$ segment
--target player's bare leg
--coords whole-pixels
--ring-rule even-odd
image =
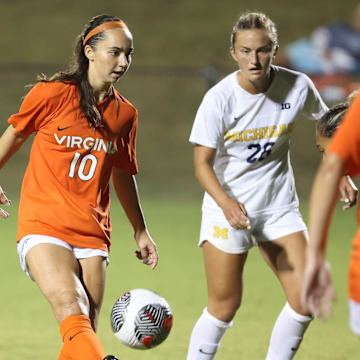
[[[26,261],[29,269],[35,281],[46,298],[52,307],[55,317],[59,324],[68,316],[76,314],[81,314],[89,316],[89,303],[87,295],[83,286],[80,280],[80,269],[78,261],[70,250],[53,244],[38,244],[28,251]]]
[[[247,253],[239,254],[229,254],[222,251],[213,246],[210,242],[205,241],[203,245],[203,251],[208,290],[208,305],[201,316],[198,320],[192,332],[188,351],[187,360],[194,360],[199,358],[209,360],[214,358],[219,346],[221,339],[227,328],[231,326],[232,320],[241,303],[242,297],[243,282],[242,275],[244,265],[247,257]]]
[[[94,257],[86,258],[79,260],[81,273],[81,279],[88,297],[90,307],[89,308],[89,316],[91,320],[92,326],[96,332],[97,326],[99,313],[102,305],[104,294],[106,278],[106,258],[99,256]]]
[[[90,307],[88,297],[80,278],[81,275],[79,263],[70,250],[53,244],[38,244],[29,250],[26,259],[28,267],[35,281],[46,298],[52,307],[56,319],[60,325],[60,331],[64,344],[59,355],[58,359],[63,360],[71,358],[73,360],[81,360],[85,358],[89,360],[102,360],[105,356],[104,350],[100,341],[93,330],[89,316]]]
[[[206,240],[203,245],[203,252],[208,291],[208,309],[209,313],[218,319],[225,322],[230,322],[234,316],[241,303],[243,288],[243,269],[247,256],[247,252],[242,254],[232,254],[226,253],[218,249]]]
[[[266,359],[269,360],[277,359],[286,360],[293,358],[302,340],[304,334],[312,318],[310,314],[302,310],[300,299],[301,289],[304,275],[305,263],[305,257],[307,242],[304,232],[298,232],[283,237],[273,241],[260,243],[259,248],[263,256],[278,278],[283,288],[288,302],[280,314],[274,326]]]

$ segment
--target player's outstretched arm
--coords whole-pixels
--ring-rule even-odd
[[[342,159],[336,154],[331,153],[326,155],[319,168],[312,189],[310,204],[310,210],[309,231],[310,239],[308,247],[306,268],[302,294],[302,301],[304,309],[308,310],[316,316],[322,318],[327,317],[330,313],[330,303],[335,300],[335,292],[332,283],[330,270],[326,261],[326,245],[328,232],[338,193],[338,186],[344,171],[344,164]]]
[[[21,146],[25,141],[27,137],[20,134],[14,134],[15,129],[11,124],[3,134],[0,138],[0,170],[10,158]],[[0,204],[10,205],[10,202],[2,188],[0,186]],[[10,215],[4,210],[0,208],[0,216],[6,218]]]
[[[149,234],[141,207],[136,182],[135,177],[119,169],[114,167],[112,173],[113,184],[118,198],[127,216],[134,229],[135,235],[135,239],[140,250],[136,252],[136,256],[146,264],[151,266],[154,270],[158,262],[158,254],[156,245]]]
[[[238,229],[243,229],[250,228],[250,224],[245,206],[243,204],[232,198],[225,192],[218,180],[212,166],[216,150],[205,146],[195,145],[194,152],[194,160],[195,174],[200,184],[204,189],[215,201],[223,211],[226,218],[231,226]]]

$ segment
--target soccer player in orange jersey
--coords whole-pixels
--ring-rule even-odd
[[[136,156],[137,111],[132,104],[115,90],[114,85],[130,66],[133,47],[133,37],[125,23],[117,17],[106,15],[93,17],[78,39],[75,51],[75,65],[67,71],[56,73],[49,79],[42,77],[26,96],[18,113],[8,118],[9,126],[0,139],[0,169],[31,135],[35,133],[28,166],[23,181],[19,209],[17,243],[22,268],[36,283],[51,305],[56,319],[60,325],[60,332],[64,343],[57,360],[104,360],[105,352],[95,332],[104,293],[106,268],[111,234],[109,184],[111,178],[117,195],[134,230],[134,236],[139,250],[135,252],[137,257],[153,268],[157,265],[158,255],[156,246],[149,234],[140,205],[134,176],[138,170]],[[0,187],[0,204],[10,204],[4,192]],[[0,215],[6,218],[8,214],[2,209]],[[105,359],[117,359],[111,355]]]
[[[359,172],[359,162],[352,160],[358,157],[355,140],[357,131],[356,117],[359,113],[359,98],[347,118],[345,115],[352,101],[353,95],[347,101],[332,107],[324,117],[317,123],[317,144],[320,149],[328,154],[318,172],[313,188],[310,219],[311,240],[308,255],[307,269],[302,297],[304,306],[320,317],[327,317],[331,311],[330,306],[335,294],[332,284],[331,275],[325,259],[327,234],[333,208],[332,200],[337,192],[332,188],[338,180],[339,173],[349,172],[355,175]],[[359,232],[353,240],[353,247],[350,260],[348,286],[349,308],[349,324],[353,333],[360,336],[360,240]],[[319,200],[321,195],[319,188],[320,181],[326,190],[330,191],[330,196],[323,208]],[[332,137],[341,129],[341,133],[331,142]],[[329,189],[326,187],[328,183],[332,186]],[[351,205],[348,199],[349,204],[344,207],[345,209]],[[344,116],[346,122],[342,123]],[[320,213],[317,211],[325,211]]]

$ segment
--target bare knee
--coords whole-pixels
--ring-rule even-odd
[[[46,296],[52,307],[56,319],[60,324],[66,317],[77,314],[81,314],[89,316],[89,301],[85,291],[79,291],[71,289],[68,290],[50,291]]]
[[[208,310],[211,315],[220,320],[226,322],[231,322],[241,304],[241,297],[233,296],[235,297],[231,297],[224,299],[209,299],[208,306]]]
[[[288,302],[291,308],[297,313],[304,316],[312,316],[310,312],[304,310],[301,303],[300,298],[300,293],[298,296],[288,297]]]

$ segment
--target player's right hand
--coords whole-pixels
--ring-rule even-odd
[[[135,254],[138,259],[142,260],[144,264],[151,266],[153,270],[157,265],[159,256],[158,254],[157,247],[155,243],[152,239],[147,229],[135,232],[135,239],[139,249],[135,251]]]
[[[10,205],[10,202],[6,196],[5,193],[1,187],[0,188],[0,204],[4,204],[8,206]],[[9,215],[6,211],[0,208],[0,216],[6,219]]]
[[[245,229],[250,230],[251,228],[250,221],[247,215],[247,212],[245,206],[241,203],[235,200],[236,199],[229,198],[229,199],[222,207],[222,209],[226,218],[231,226],[236,229]]]

